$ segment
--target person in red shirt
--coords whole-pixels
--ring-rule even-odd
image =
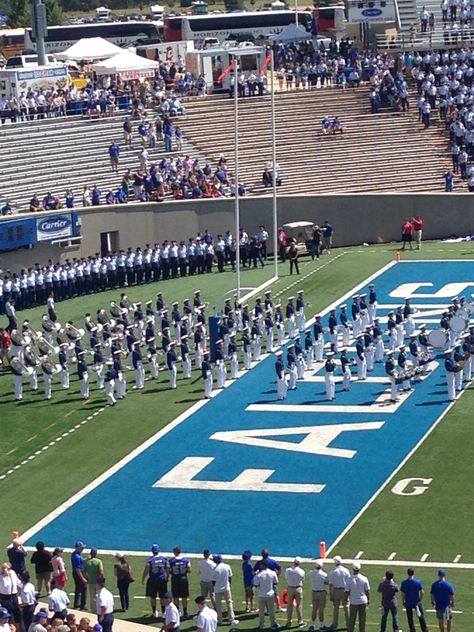
[[[4,367],[4,368],[8,367],[8,355],[11,344],[11,340],[10,337],[9,332],[2,327],[0,327],[0,366]]]
[[[278,232],[278,236],[279,254],[281,262],[285,262],[286,258],[286,252],[287,236],[285,232],[282,227],[279,227]]]
[[[413,239],[417,245],[417,249],[421,251],[421,246],[423,226],[423,219],[419,215],[412,218],[411,222],[413,227]]]
[[[409,244],[411,250],[413,249],[412,245],[413,237],[413,225],[409,219],[406,219],[402,225],[401,229],[402,237],[402,250],[405,250],[407,244]]]

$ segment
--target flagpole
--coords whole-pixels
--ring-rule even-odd
[[[235,172],[234,176],[235,186],[235,219],[236,241],[236,285],[237,303],[240,303],[241,287],[240,254],[240,210],[239,187],[239,162],[238,139],[239,134],[238,115],[238,57],[234,55],[234,142],[234,154]]]
[[[271,126],[272,148],[273,178],[272,176],[272,200],[273,222],[273,236],[274,258],[274,275],[278,277],[278,237],[277,232],[278,228],[277,209],[277,194],[276,171],[276,129],[275,102],[274,79],[274,74],[275,70],[274,65],[274,51],[272,45],[270,63],[271,73]]]

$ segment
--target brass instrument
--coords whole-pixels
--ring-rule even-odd
[[[49,357],[45,357],[41,359],[41,364],[43,371],[51,375],[57,373],[61,372],[61,365],[59,364],[55,364],[51,361]]]
[[[32,367],[39,366],[41,363],[40,359],[36,353],[30,348],[32,347],[27,346],[24,351],[24,359],[28,361],[31,366]]]
[[[14,357],[10,359],[10,363],[11,367],[16,369],[21,375],[27,374],[31,374],[33,372],[33,368],[32,367],[28,367],[16,357]]]
[[[13,330],[10,335],[11,340],[13,345],[16,346],[21,347],[25,346],[25,341],[23,337],[17,330]]]
[[[83,329],[77,328],[73,325],[69,323],[68,322],[65,326],[65,333],[69,340],[74,342],[78,339],[82,338],[85,334],[85,330]]]
[[[115,319],[119,319],[122,315],[122,311],[120,307],[113,301],[110,304],[110,310],[109,310],[111,314]]]
[[[45,355],[49,355],[51,353],[55,353],[56,355],[59,351],[59,347],[52,344],[43,336],[41,337],[40,337],[37,343],[38,348],[41,353]]]
[[[54,330],[59,331],[61,328],[61,324],[58,322],[54,322],[46,315],[45,314],[42,318],[42,327],[45,332],[50,333],[54,331]]]

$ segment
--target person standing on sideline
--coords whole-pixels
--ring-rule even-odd
[[[201,595],[195,598],[195,602],[197,606],[198,612],[196,620],[196,632],[216,632],[218,624],[216,611],[207,606],[205,597]]]
[[[400,588],[403,604],[405,608],[408,622],[409,632],[416,632],[413,615],[414,611],[419,621],[420,627],[422,632],[428,632],[421,601],[423,596],[423,583],[415,577],[415,572],[411,567],[407,571],[407,578],[401,584]]]
[[[405,250],[407,244],[409,244],[410,250],[412,250],[413,230],[413,225],[409,219],[407,218],[402,225],[401,230],[402,250]]]
[[[451,632],[452,626],[452,609],[454,606],[454,597],[455,593],[454,586],[446,580],[446,571],[443,569],[439,569],[438,574],[438,580],[431,585],[431,592],[430,590],[432,606],[435,608],[440,632]]]
[[[85,563],[85,558],[81,555],[86,545],[81,541],[77,541],[75,544],[75,548],[71,556],[71,564],[73,575],[75,589],[74,592],[74,608],[83,610],[86,608],[87,586],[87,580],[84,569]]]
[[[323,241],[321,253],[325,253],[330,254],[331,249],[334,230],[333,226],[329,223],[326,219],[322,227],[322,231]]]
[[[37,582],[37,591],[40,595],[44,583],[45,592],[50,593],[50,584],[52,569],[52,555],[45,547],[44,543],[41,541],[36,542],[36,551],[32,554],[31,563],[35,565],[35,571]]]
[[[173,548],[174,557],[169,559],[169,563],[171,580],[171,588],[173,596],[173,600],[178,609],[180,600],[181,600],[183,609],[183,619],[188,617],[188,612],[187,607],[189,595],[189,584],[188,575],[192,569],[190,560],[186,557],[182,556],[180,547],[177,546]]]
[[[303,591],[303,585],[305,577],[305,572],[300,566],[302,561],[300,556],[295,558],[292,566],[286,569],[285,574],[285,578],[287,582],[287,622],[286,627],[291,628],[293,608],[294,604],[296,608],[297,618],[297,623],[298,627],[305,627],[305,623],[303,619],[302,609]]]
[[[200,577],[200,585],[201,595],[205,599],[209,597],[214,607],[215,604],[213,581],[213,575],[216,564],[210,558],[210,551],[206,548],[203,552],[203,558],[198,561],[198,569]]]
[[[161,629],[161,632],[170,632],[174,631],[179,632],[180,628],[180,616],[179,611],[177,607],[173,602],[173,596],[171,592],[166,592],[163,597],[163,601],[165,605],[165,612],[164,610],[165,619],[164,624]]]
[[[97,595],[96,599],[98,623],[102,626],[102,632],[112,632],[114,620],[114,599],[112,594],[105,586],[105,577],[99,576],[97,580]]]
[[[309,628],[309,632],[313,632],[316,628],[316,620],[319,616],[320,628],[321,630],[325,629],[324,620],[324,613],[327,595],[326,589],[327,579],[327,575],[323,570],[323,561],[319,559],[315,561],[315,568],[310,573],[312,592],[312,605],[311,624]]]
[[[51,591],[48,597],[48,610],[53,613],[52,619],[56,618],[65,619],[67,615],[67,609],[70,602],[69,598],[65,590],[57,585],[54,579],[51,582]]]
[[[228,618],[231,625],[235,625],[239,624],[239,620],[235,618],[233,606],[231,587],[232,575],[232,570],[230,566],[222,561],[222,557],[219,553],[212,556],[216,566],[214,570],[213,577],[216,605],[216,610],[219,624],[222,625],[222,599],[226,600]]]
[[[161,602],[161,612],[164,613],[165,607],[164,596],[168,590],[167,584],[169,572],[169,564],[167,558],[159,555],[159,548],[158,544],[153,544],[151,548],[152,556],[147,559],[142,575],[142,585],[147,577],[146,590],[146,596],[150,598],[150,603],[152,611],[152,616],[156,618],[158,616],[156,607],[157,603],[157,594],[160,598]]]
[[[417,246],[417,250],[421,250],[421,246],[423,227],[423,219],[418,215],[413,217],[411,221],[413,228],[413,238]]]
[[[269,617],[271,628],[276,630],[280,627],[275,618],[275,587],[278,583],[278,577],[274,570],[269,569],[266,560],[261,560],[259,564],[260,571],[255,577],[254,584],[258,587],[259,607],[259,628],[262,629],[265,627],[265,612],[267,612]]]
[[[370,602],[370,585],[367,578],[360,573],[361,565],[357,560],[352,564],[353,575],[347,579],[346,584],[345,595],[349,602],[349,619],[347,628],[347,632],[354,632],[357,616],[359,620],[359,632],[365,632],[366,628],[366,612]]]
[[[84,573],[87,579],[90,604],[90,611],[93,612],[96,610],[96,591],[97,581],[99,577],[104,575],[103,565],[102,561],[97,556],[97,549],[91,548],[89,557],[84,564]]]
[[[380,583],[378,587],[378,592],[381,593],[381,615],[382,613],[380,632],[385,632],[389,612],[392,616],[393,630],[396,631],[399,629],[397,611],[397,599],[396,595],[399,591],[399,587],[393,580],[394,574],[391,570],[387,570],[385,574],[385,580]]]
[[[290,275],[294,274],[292,273],[295,268],[296,274],[300,274],[299,270],[298,259],[298,252],[295,241],[292,241],[288,251],[287,256],[290,262]]]
[[[253,602],[254,593],[253,589],[254,583],[254,577],[252,564],[250,562],[253,553],[249,550],[245,550],[242,555],[242,569],[244,589],[246,604],[246,612],[254,612],[254,600]]]
[[[444,362],[446,373],[448,396],[448,400],[451,402],[455,400],[456,392],[456,374],[462,370],[460,364],[456,363],[453,358],[453,349],[448,349],[444,352],[445,358],[445,362]]]
[[[329,596],[330,600],[333,604],[333,619],[331,627],[333,630],[338,628],[339,609],[342,604],[344,613],[346,629],[348,627],[349,613],[347,598],[345,594],[346,581],[350,576],[350,572],[342,563],[342,558],[338,555],[333,558],[335,566],[329,573],[327,577],[327,582],[329,586]]]
[[[134,581],[131,567],[123,553],[115,553],[116,561],[114,565],[114,574],[117,579],[117,588],[118,588],[122,611],[125,612],[129,609],[129,589],[130,583]]]

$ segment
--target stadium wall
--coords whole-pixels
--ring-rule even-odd
[[[335,228],[334,243],[336,247],[370,243],[380,243],[400,240],[400,228],[404,218],[419,214],[425,219],[424,239],[438,239],[452,235],[463,236],[474,234],[474,196],[467,194],[377,194],[281,196],[278,200],[279,224],[306,219],[321,224],[326,218]],[[82,240],[78,246],[62,249],[56,244],[40,243],[31,248],[0,253],[0,268],[14,271],[38,262],[54,261],[93,254],[101,250],[101,233],[111,233],[113,246],[124,249],[167,239],[187,239],[207,229],[215,235],[230,228],[235,235],[234,199],[183,202],[155,203],[78,209],[82,224]],[[272,197],[241,198],[240,209],[241,223],[250,233],[263,223],[271,233],[272,221]]]

